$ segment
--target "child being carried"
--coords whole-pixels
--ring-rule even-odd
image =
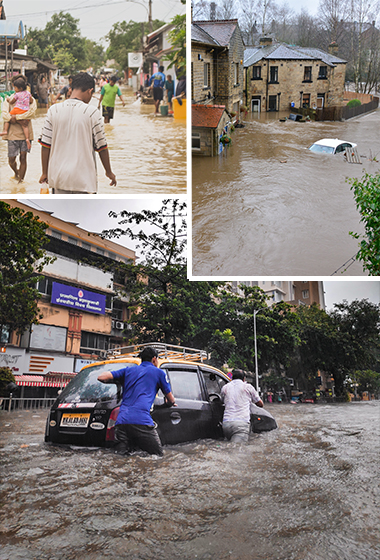
[[[33,101],[33,96],[26,90],[26,81],[21,77],[15,80],[13,85],[16,93],[8,99],[10,105],[14,106],[9,114],[16,117],[18,123],[22,126],[25,137],[28,150],[32,147],[29,138],[29,120],[20,118],[20,116],[28,112]],[[0,134],[1,137],[8,133],[10,122],[5,122],[3,130]]]

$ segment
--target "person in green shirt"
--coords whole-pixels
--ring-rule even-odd
[[[104,123],[108,124],[114,115],[114,111],[116,95],[118,95],[124,107],[125,105],[121,92],[117,84],[117,76],[112,76],[109,83],[104,85],[101,90],[101,96],[99,100],[98,108],[99,110],[102,103],[102,112],[104,119]]]

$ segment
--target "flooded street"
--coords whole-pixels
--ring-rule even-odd
[[[358,241],[349,236],[350,231],[362,233],[363,229],[347,177],[363,177],[364,171],[373,174],[380,170],[380,140],[379,136],[380,110],[361,117],[344,122],[319,122],[301,123],[292,121],[280,122],[278,113],[264,113],[259,116],[248,115],[244,120],[246,127],[232,132],[232,144],[225,154],[212,158],[193,157],[192,167],[193,199],[192,219],[193,223],[193,274],[197,276],[330,276],[358,252]],[[357,143],[363,165],[346,163],[343,157],[312,153],[306,149],[314,142],[323,138],[336,138]],[[341,269],[336,275],[354,276],[364,275],[361,264],[356,262],[345,271]]]
[[[118,98],[115,107],[115,116],[111,123],[105,125],[105,132],[108,144],[112,168],[117,178],[117,187],[111,187],[106,177],[98,155],[96,156],[98,173],[98,194],[133,194],[137,193],[154,194],[168,193],[166,194],[186,193],[186,121],[181,119],[154,117],[154,105],[141,105],[140,101],[136,101],[131,88],[121,88],[126,105],[124,109]],[[28,168],[25,180],[20,186],[16,181],[8,164],[7,142],[0,139],[0,192],[13,195],[24,194],[40,194],[40,186],[38,182],[41,175],[41,148],[37,141],[40,135],[47,110],[39,109],[33,121],[34,139],[31,152],[28,157]],[[93,98],[91,104],[97,107],[98,99]]]
[[[279,429],[267,433],[251,435],[247,446],[205,439],[189,444],[166,447],[164,457],[160,459],[139,454],[126,458],[119,457],[104,449],[86,449],[52,446],[43,442],[46,411],[0,412],[1,433],[2,511],[1,515],[0,560],[101,560],[127,558],[133,560],[179,559],[292,560],[373,560],[380,558],[379,509],[380,401],[327,405],[267,405],[267,409],[275,416]]]

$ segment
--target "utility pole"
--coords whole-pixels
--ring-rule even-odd
[[[148,16],[149,28],[150,34],[153,30],[152,21],[152,0],[149,0],[149,9]]]

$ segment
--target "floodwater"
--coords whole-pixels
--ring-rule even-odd
[[[233,444],[223,441],[203,440],[183,445],[166,447],[163,459],[138,453],[126,458],[115,456],[109,450],[55,446],[43,442],[46,411],[0,412],[1,434],[0,455],[2,479],[1,501],[0,560],[106,560],[111,559],[148,560],[167,559],[190,560],[377,560],[380,556],[380,491],[379,487],[380,427],[380,401],[313,405],[271,404],[266,407],[276,418],[279,428],[271,432],[251,435],[248,445]]]
[[[110,124],[105,125],[105,132],[109,148],[112,169],[117,178],[117,187],[111,187],[102,167],[99,156],[96,156],[98,173],[98,194],[128,194],[143,193],[147,194],[178,193],[186,194],[186,120],[169,117],[154,117],[154,105],[142,105],[135,97],[130,88],[123,88],[122,94],[126,104],[124,108],[117,97],[114,116]],[[37,141],[42,129],[47,109],[38,109],[37,116],[33,119],[34,139],[31,152],[28,157],[28,167],[25,181],[20,185],[13,177],[13,172],[8,165],[7,142],[0,139],[0,193],[14,194],[39,194],[41,186],[38,182],[41,172],[41,148]],[[98,99],[93,98],[91,104],[97,106]]]
[[[301,123],[292,121],[280,122],[278,113],[268,113],[257,116],[248,115],[244,120],[245,128],[236,130],[231,134],[232,144],[223,155],[212,158],[193,157],[192,168],[193,199],[192,206],[192,273],[196,276],[293,276],[328,276],[336,273],[340,276],[364,275],[361,263],[349,261],[358,252],[358,242],[349,235],[349,231],[364,232],[347,177],[362,177],[365,170],[372,175],[380,170],[380,110],[345,122],[317,122]],[[314,142],[323,138],[337,138],[357,143],[362,165],[347,163],[343,157],[312,153],[306,149]],[[350,266],[341,268],[347,261]]]

